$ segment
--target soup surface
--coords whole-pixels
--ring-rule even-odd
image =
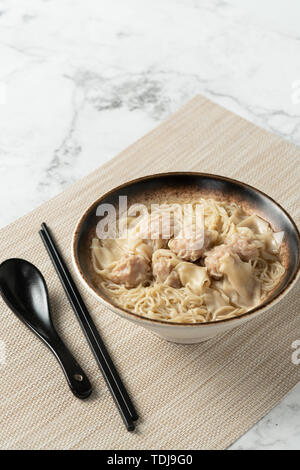
[[[91,245],[91,259],[97,285],[113,303],[136,314],[153,319],[175,322],[193,323],[217,321],[237,316],[246,312],[261,303],[278,284],[285,271],[280,256],[280,247],[284,233],[275,233],[267,222],[256,214],[250,214],[234,203],[229,203],[210,198],[201,198],[183,203],[169,201],[159,204],[132,207],[111,224],[114,229],[99,233],[93,239]]]

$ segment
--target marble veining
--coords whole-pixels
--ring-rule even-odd
[[[89,1],[73,0],[0,0],[0,195],[1,201],[0,226],[4,226],[58,193],[80,178],[108,160],[151,129],[195,95],[199,93],[298,146],[300,142],[300,42],[299,25],[300,3],[293,0],[264,0],[153,0],[149,2],[134,0]],[[231,449],[300,449],[300,386],[297,386],[278,406],[234,444]]]

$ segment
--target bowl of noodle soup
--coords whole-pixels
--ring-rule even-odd
[[[124,184],[103,195],[88,208],[80,219],[74,233],[72,247],[73,262],[80,279],[93,295],[112,311],[170,341],[181,343],[194,343],[203,341],[237,326],[265,312],[287,294],[299,277],[300,255],[300,239],[298,229],[290,216],[278,203],[262,192],[244,183],[225,177],[201,173],[168,173],[144,177]]]

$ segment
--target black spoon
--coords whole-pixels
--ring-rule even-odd
[[[50,310],[48,291],[45,280],[41,273],[33,264],[21,259],[8,259],[0,265],[0,291],[4,300],[9,307],[17,316],[25,324],[48,346],[55,356],[63,370],[70,388],[74,395],[81,399],[87,398],[91,393],[91,385],[87,377],[75,359],[62,341],[55,329],[52,320]]]

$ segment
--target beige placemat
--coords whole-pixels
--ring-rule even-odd
[[[170,344],[118,317],[101,306],[84,291],[84,298],[126,382],[142,418],[135,433],[126,431],[44,249],[38,235],[40,223],[47,220],[69,264],[71,235],[78,218],[90,203],[112,187],[140,175],[169,170],[196,170],[234,177],[262,189],[282,204],[300,224],[299,203],[300,150],[207,100],[198,96],[154,130],[111,161],[55,198],[0,232],[0,262],[9,257],[22,257],[35,263],[43,272],[48,283],[55,318],[62,335],[89,375],[95,390],[90,400],[81,401],[72,396],[58,365],[45,346],[24,327],[1,301],[0,322],[0,338],[6,345],[6,364],[0,367],[0,447],[19,449],[203,449],[220,449],[226,447],[246,431],[273,407],[300,380],[300,367],[291,363],[291,343],[300,337],[299,304],[299,285],[280,303],[268,313],[218,338],[199,345],[182,345]]]

